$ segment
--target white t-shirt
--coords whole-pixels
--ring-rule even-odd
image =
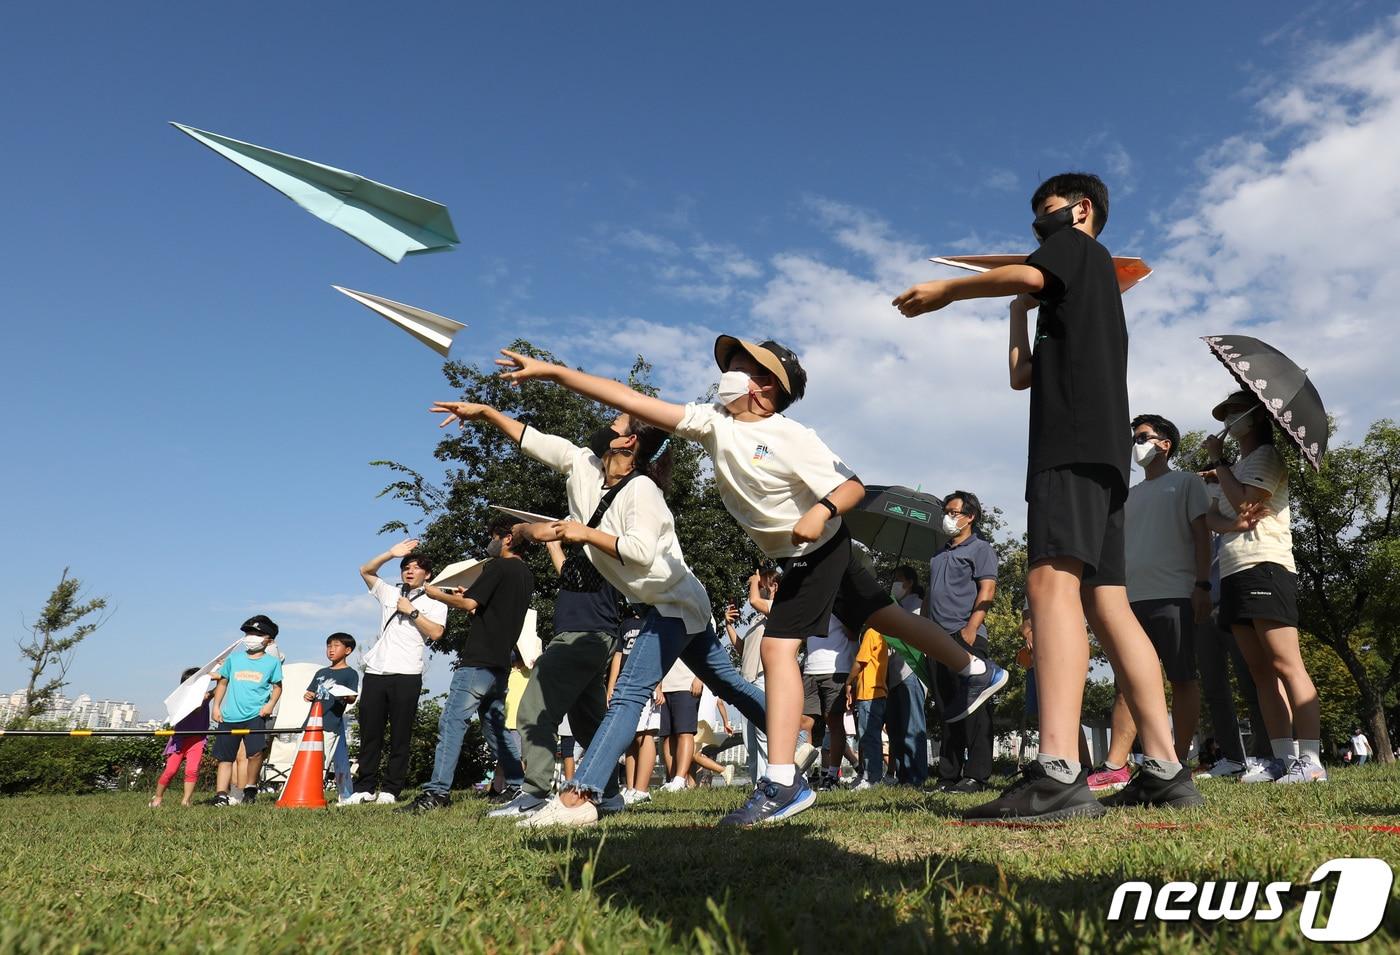
[[[761,647],[765,626],[766,618],[760,617],[758,621],[751,626],[743,637],[740,673],[747,682],[756,682],[762,677],[764,672],[761,655]]]
[[[421,674],[424,669],[424,636],[407,616],[398,612],[398,601],[402,593],[401,588],[377,577],[371,593],[381,606],[380,634],[374,646],[362,656],[366,674]],[[448,613],[448,605],[427,596],[421,589],[413,592],[409,599],[421,616],[434,623],[445,626]]]
[[[1284,463],[1273,445],[1261,445],[1236,463],[1230,470],[1244,487],[1259,487],[1272,493],[1266,504],[1267,512],[1251,531],[1221,534],[1220,561],[1220,575],[1225,577],[1267,562],[1279,564],[1287,570],[1296,573],[1291,536],[1291,518],[1288,479]],[[1226,518],[1234,518],[1237,513],[1222,493],[1219,497],[1219,510]]]
[[[856,648],[843,624],[833,615],[829,621],[827,634],[809,636],[807,643],[807,651],[804,666],[804,674],[814,676],[822,676],[840,673],[849,674]]]
[[[1354,754],[1358,756],[1367,756],[1371,755],[1371,749],[1367,740],[1364,734],[1359,734],[1351,738],[1351,743]]]
[[[713,624],[708,595],[703,585],[686,564],[674,528],[674,519],[658,487],[648,477],[640,476],[626,483],[604,515],[597,528],[617,538],[618,558],[584,545],[587,556],[601,575],[632,602],[650,605],[664,616],[682,619],[688,633],[701,633]],[[595,454],[562,438],[549,435],[527,426],[522,436],[521,451],[564,475],[571,519],[584,523],[591,519],[604,493],[602,463]]]
[[[673,665],[663,678],[660,685],[661,691],[665,694],[676,692],[690,692],[693,682],[696,678],[695,675],[681,659],[677,659]]]
[[[1195,545],[1191,522],[1207,513],[1210,500],[1204,481],[1194,472],[1172,470],[1154,479],[1142,481],[1130,488],[1125,507],[1125,523],[1127,586],[1129,601],[1179,599],[1191,598],[1196,579]]]
[[[753,423],[736,421],[721,404],[688,403],[675,435],[702,443],[713,463],[719,493],[727,509],[767,557],[775,558],[793,556],[820,547],[837,533],[842,523],[838,517],[828,521],[818,541],[794,546],[791,536],[792,528],[806,512],[855,474],[812,430],[778,413]]]

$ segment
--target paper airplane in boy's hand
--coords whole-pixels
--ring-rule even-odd
[[[484,566],[490,558],[484,559],[469,559],[451,564],[444,568],[432,582],[433,586],[443,589],[448,588],[469,588],[477,579],[480,575]]]
[[[326,688],[326,692],[329,696],[340,698],[358,696],[357,691],[341,684],[335,684]]]
[[[490,507],[501,512],[519,519],[525,523],[556,523],[559,519],[535,513],[492,504]]]
[[[336,290],[359,302],[404,330],[446,358],[455,334],[467,326],[444,316],[378,296],[333,285]]]
[[[935,263],[976,272],[984,272],[1001,266],[1026,263],[1027,254],[990,254],[988,255],[969,255],[934,257],[929,260]],[[1114,256],[1113,260],[1118,280],[1120,294],[1125,292],[1150,275],[1153,270],[1141,258]]]
[[[171,122],[173,126],[239,166],[288,197],[310,213],[346,233],[397,264],[406,255],[446,250],[460,242],[445,205],[365,178],[357,174],[210,132]]]

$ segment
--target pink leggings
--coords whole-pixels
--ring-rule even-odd
[[[160,786],[168,787],[174,779],[181,760],[185,761],[184,781],[191,784],[196,781],[205,743],[205,737],[187,737],[177,742],[177,751],[168,755],[165,767],[159,781]]]

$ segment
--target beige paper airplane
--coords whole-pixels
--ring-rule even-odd
[[[453,563],[444,568],[431,583],[435,586],[441,588],[469,588],[480,575],[484,566],[490,558],[483,559],[470,559]]]
[[[515,517],[526,523],[556,523],[559,519],[535,513],[492,504],[490,507],[510,516]]]
[[[935,263],[977,272],[983,272],[1002,266],[1016,264],[1025,264],[1027,254],[989,254],[934,257],[929,260]],[[1153,270],[1141,258],[1114,256],[1113,260],[1119,284],[1120,294],[1125,292],[1150,275]]]
[[[378,296],[333,285],[336,290],[359,302],[401,328],[443,356],[447,356],[455,334],[467,326],[434,313]]]

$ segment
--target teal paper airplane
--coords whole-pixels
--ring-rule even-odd
[[[254,175],[317,217],[339,229],[397,264],[406,255],[446,250],[460,241],[453,227],[446,206],[339,169],[173,122],[175,127]]]

